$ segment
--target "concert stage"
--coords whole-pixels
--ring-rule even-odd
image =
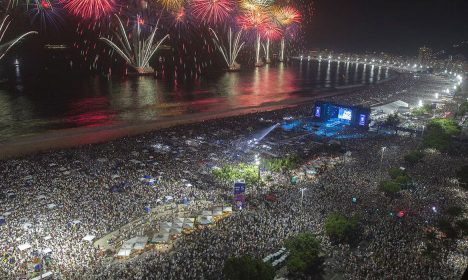
[[[316,102],[313,108],[312,116],[300,119],[286,120],[281,124],[281,128],[285,131],[301,131],[318,138],[326,138],[343,139],[368,137],[367,132],[369,128],[370,119],[369,117],[371,109],[357,106],[351,106],[336,104],[328,102]]]
[[[371,109],[367,108],[358,106],[350,106],[326,102],[319,101],[315,103],[313,111],[313,117],[315,121],[324,122],[330,123],[331,126],[342,125],[346,125],[361,129],[368,129],[370,121],[369,117]]]

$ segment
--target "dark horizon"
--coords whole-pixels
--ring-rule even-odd
[[[468,13],[468,1],[458,0],[449,1],[433,0],[417,0],[413,1],[397,0],[392,1],[374,0],[315,0],[315,14],[311,20],[310,26],[306,27],[307,37],[307,44],[313,48],[326,48],[338,51],[352,52],[381,51],[405,55],[417,55],[417,49],[422,46],[428,46],[435,50],[450,49],[454,52],[466,53],[466,48],[453,50],[452,45],[468,40],[468,21],[466,17]]]

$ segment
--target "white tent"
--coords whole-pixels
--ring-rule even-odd
[[[135,250],[143,250],[145,248],[146,244],[147,243],[136,243],[133,248]]]
[[[182,228],[171,228],[170,231],[171,234],[180,234],[182,232]]]
[[[158,232],[165,233],[169,233],[170,229],[171,228],[160,228],[160,231]]]
[[[134,243],[124,243],[121,248],[122,249],[131,250],[133,249]]]
[[[52,249],[50,248],[46,248],[42,250],[43,255],[44,254],[48,254],[52,252]]]
[[[32,247],[31,246],[29,243],[25,243],[20,245],[19,244],[18,249],[21,251],[23,251]]]
[[[135,244],[138,240],[138,237],[134,237],[130,239],[125,241],[124,242],[121,248],[121,249],[125,249],[132,250]]]
[[[191,229],[195,226],[194,225],[193,223],[187,223],[187,222],[183,224],[183,228],[186,229]]]
[[[203,225],[211,224],[213,220],[213,217],[211,216],[206,216],[200,215],[197,220],[198,222],[199,223]]]
[[[226,207],[223,207],[223,212],[228,212],[228,213],[232,212],[232,207],[230,206]]]
[[[95,236],[93,235],[87,234],[89,235],[87,235],[81,240],[85,241],[89,241],[90,242],[94,240]]]
[[[163,222],[160,224],[160,228],[171,228],[172,226],[172,222]]]
[[[386,114],[392,114],[397,112],[403,108],[409,108],[409,104],[400,100],[399,100],[386,104],[370,108],[374,111],[378,112],[380,111]]]
[[[41,275],[33,278],[30,280],[37,280],[46,279],[52,277],[53,273],[54,272],[49,271],[49,272],[44,273]]]
[[[180,217],[174,218],[174,221],[172,222],[177,223],[183,223],[185,219]]]
[[[146,236],[138,236],[133,248],[135,250],[143,250],[145,247],[147,243],[149,238]]]
[[[222,212],[223,211],[223,207],[219,206],[216,207],[215,208],[214,206],[213,211],[221,211]]]
[[[217,210],[213,210],[213,216],[221,216],[223,214],[222,209],[215,209]]]
[[[152,239],[152,242],[155,243],[167,243],[169,239],[169,233],[160,233],[162,232],[155,234]]]
[[[121,248],[118,253],[117,256],[122,257],[126,257],[130,256],[131,250],[132,249],[129,249]]]
[[[56,207],[58,205],[51,203],[49,204],[47,204],[47,208],[50,209],[52,209]]]
[[[202,213],[203,216],[210,216],[214,213],[210,210],[203,210]]]
[[[182,228],[183,224],[184,223],[173,223],[172,228]]]
[[[28,222],[27,222],[23,224],[22,227],[24,230],[28,230],[31,226],[32,228],[32,224]]]
[[[185,218],[184,221],[186,223],[194,223],[195,219],[196,218]]]

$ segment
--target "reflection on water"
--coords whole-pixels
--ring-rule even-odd
[[[102,126],[119,123],[145,121],[198,112],[210,112],[256,106],[260,106],[265,103],[276,102],[317,94],[321,90],[328,90],[338,86],[360,83],[372,83],[389,76],[389,69],[367,65],[353,65],[353,63],[340,63],[325,61],[302,61],[290,65],[278,64],[236,73],[223,73],[218,76],[189,82],[181,84],[166,80],[157,80],[151,77],[142,77],[108,81],[96,77],[82,80],[71,78],[67,81],[43,81],[39,84],[35,83],[21,82],[21,69],[16,69],[18,84],[10,89],[6,86],[0,90],[0,142],[16,136],[39,133],[49,130],[77,127]]]

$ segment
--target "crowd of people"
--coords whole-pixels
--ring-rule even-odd
[[[266,201],[261,194],[252,192],[248,199],[248,208],[238,212],[209,229],[198,231],[177,240],[169,252],[150,251],[125,261],[115,261],[83,238],[87,235],[101,237],[146,214],[145,207],[154,207],[170,195],[176,202],[187,198],[190,202],[209,201],[215,204],[232,203],[232,186],[218,181],[212,174],[213,167],[236,162],[253,162],[253,154],[242,149],[241,143],[251,137],[252,131],[263,129],[270,123],[281,122],[284,116],[302,117],[310,114],[311,103],[292,108],[234,117],[165,129],[140,136],[65,150],[48,152],[0,162],[1,181],[0,214],[5,222],[0,227],[0,278],[11,279],[29,276],[39,263],[43,270],[52,271],[55,279],[221,279],[223,263],[228,257],[248,254],[261,258],[278,250],[286,238],[305,231],[315,232],[321,241],[327,258],[325,271],[342,274],[345,279],[457,279],[468,264],[467,243],[460,242],[440,247],[436,259],[427,258],[422,253],[426,245],[424,229],[433,225],[448,206],[455,204],[466,205],[466,196],[455,194],[456,185],[451,183],[457,167],[467,160],[456,156],[448,158],[436,153],[428,156],[423,165],[408,170],[417,183],[413,189],[404,192],[401,198],[392,200],[383,195],[377,188],[379,178],[387,176],[385,172],[379,172],[381,146],[387,146],[382,170],[402,165],[404,152],[418,145],[418,139],[399,136],[377,136],[361,139],[341,139],[351,154],[350,159],[332,169],[328,169],[312,182],[304,180],[291,187],[286,176],[276,174],[268,192],[276,195],[276,202]],[[437,86],[436,78],[429,76],[417,79],[411,74],[402,73],[396,80],[363,88],[332,98],[336,102],[359,104],[372,98],[376,103],[406,98],[411,100],[430,86]],[[265,138],[271,145],[269,152],[281,156],[297,154],[306,159],[324,151],[323,146],[299,131],[291,132],[276,129]],[[361,241],[357,247],[332,243],[324,234],[323,224],[327,215],[336,212],[360,216]],[[388,213],[404,210],[409,214],[401,218]],[[155,178],[155,186],[146,183],[149,177]],[[299,188],[307,188],[302,201]],[[30,248],[18,249],[26,243]],[[439,212],[431,210],[435,205]]]

